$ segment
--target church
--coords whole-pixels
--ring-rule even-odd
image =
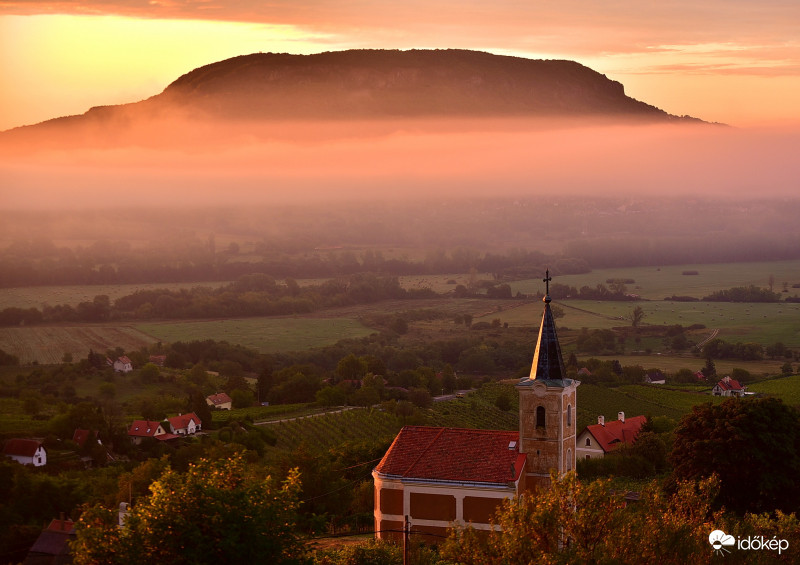
[[[581,382],[567,378],[550,303],[548,271],[545,280],[544,311],[534,353],[530,376],[521,380],[516,386],[519,394],[519,432],[413,426],[404,426],[373,472],[375,532],[379,539],[401,540],[406,517],[412,531],[433,544],[445,537],[452,523],[470,524],[478,530],[489,530],[492,515],[503,500],[528,491],[549,487],[551,469],[562,475],[576,467],[576,390]]]

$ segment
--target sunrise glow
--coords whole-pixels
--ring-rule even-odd
[[[175,79],[194,68],[234,56],[262,51],[303,54],[352,48],[399,49],[422,48],[473,49],[525,57],[575,60],[624,84],[628,95],[676,114],[737,125],[783,124],[800,122],[796,101],[800,98],[800,46],[794,25],[800,20],[800,5],[773,1],[750,6],[718,1],[648,5],[626,0],[609,6],[579,0],[557,4],[498,2],[490,6],[442,0],[422,6],[412,2],[399,5],[378,0],[359,0],[344,5],[326,0],[319,2],[186,2],[180,1],[135,5],[111,1],[79,3],[0,1],[0,68],[5,86],[0,91],[0,130],[69,114],[83,113],[91,106],[133,102],[155,95]]]

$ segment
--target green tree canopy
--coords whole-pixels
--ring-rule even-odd
[[[673,448],[671,458],[677,478],[692,480],[717,474],[720,479],[720,502],[729,508],[738,511],[765,512],[777,509],[795,510],[800,502],[800,485],[796,482],[800,472],[800,412],[775,398],[757,399],[731,399],[717,405],[705,404],[694,407],[692,412],[684,417],[675,431]]]
[[[240,455],[233,458],[213,461],[202,460],[183,474],[168,468],[150,487],[151,494],[137,503],[127,517],[123,528],[116,527],[116,513],[99,506],[86,509],[76,528],[78,538],[71,544],[75,564],[150,564],[154,563],[195,564],[231,562],[232,558],[241,563],[299,563],[305,551],[294,531],[300,475],[293,471],[281,486],[257,476]]]

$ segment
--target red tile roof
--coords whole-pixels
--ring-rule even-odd
[[[218,405],[233,402],[230,396],[223,392],[224,393],[217,393],[213,395],[207,397],[207,400],[211,402],[214,406],[218,406]]]
[[[187,428],[191,420],[194,420],[196,426],[201,424],[201,420],[197,417],[195,413],[188,413],[168,418],[168,420],[173,430],[175,430]]]
[[[744,390],[744,388],[737,380],[731,379],[726,377],[726,378],[721,380],[717,383],[719,387],[723,390],[727,390],[738,391]]]
[[[518,479],[524,468],[526,456],[519,452],[519,432],[413,426],[404,426],[375,470],[380,474],[404,478],[460,482],[491,483],[505,484]]]
[[[605,425],[598,424],[590,425],[586,427],[598,443],[606,453],[616,448],[622,444],[630,444],[634,443],[642,427],[647,421],[646,416],[637,416],[626,418],[624,422],[617,420],[606,422]]]
[[[36,452],[42,445],[40,441],[31,439],[10,439],[5,444],[3,448],[3,454],[29,457],[33,457],[36,453]]]
[[[141,420],[135,420],[131,425],[128,432],[128,436],[147,437],[157,437],[156,432],[161,424],[160,422]]]
[[[82,447],[83,447],[90,435],[90,431],[82,429],[75,429],[72,440],[73,442]]]

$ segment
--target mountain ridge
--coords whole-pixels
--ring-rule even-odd
[[[127,130],[149,123],[158,129],[159,122],[177,117],[192,123],[220,120],[241,124],[243,120],[270,121],[303,120],[344,120],[515,117],[550,118],[601,118],[655,122],[703,122],[688,116],[676,116],[626,95],[622,84],[574,61],[530,59],[466,50],[359,50],[333,51],[309,55],[258,53],[239,56],[201,66],[177,78],[159,94],[135,103],[95,107],[80,115],[62,117],[0,133],[0,138],[24,138],[42,132],[85,141],[97,135],[97,142],[126,143]]]

